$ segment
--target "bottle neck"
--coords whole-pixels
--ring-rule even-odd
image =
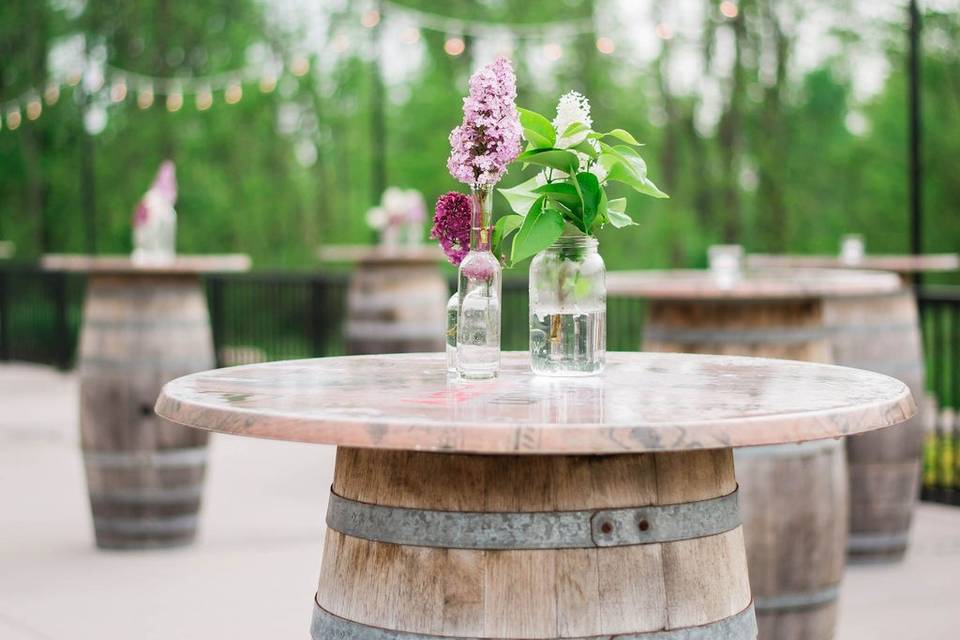
[[[491,187],[471,188],[471,224],[470,251],[491,251],[491,246],[493,202],[493,192]]]

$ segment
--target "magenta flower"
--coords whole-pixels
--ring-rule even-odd
[[[470,95],[465,98],[463,107],[464,117],[462,124],[451,131],[449,138],[452,149],[448,162],[448,169],[454,178],[474,188],[491,187],[496,184],[506,171],[508,165],[520,154],[522,131],[516,106],[516,78],[509,60],[499,56],[494,62],[479,70],[470,78]]]
[[[437,200],[434,217],[434,223],[431,230],[431,238],[437,239],[450,262],[455,265],[459,265],[468,252],[470,239],[472,206],[470,196],[457,192],[450,192],[443,195]]]

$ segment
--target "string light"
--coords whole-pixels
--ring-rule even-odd
[[[562,56],[563,52],[561,46],[556,43],[552,42],[544,45],[544,54],[547,59],[553,61],[559,60]]]
[[[376,9],[371,9],[363,13],[361,19],[361,23],[363,27],[370,29],[378,25],[381,19],[380,11]]]
[[[124,101],[127,95],[127,85],[124,79],[121,78],[111,85],[110,96],[112,101],[118,103]]]
[[[271,74],[266,74],[259,80],[259,88],[262,93],[271,93],[276,88],[277,84],[277,79],[275,75]]]
[[[183,94],[178,88],[166,96],[166,107],[169,112],[178,112],[183,106]]]
[[[29,120],[33,121],[38,119],[42,112],[42,101],[37,97],[33,97],[28,103],[26,107],[26,115]]]
[[[74,71],[70,73],[67,79],[67,83],[71,86],[77,86],[80,82],[82,78],[82,71]]]
[[[291,64],[291,73],[297,77],[301,77],[307,74],[310,66],[309,61],[305,56],[300,55],[300,56],[295,57]]]
[[[44,99],[48,105],[54,105],[59,100],[60,94],[60,88],[58,85],[50,83],[46,88],[44,92]]]
[[[608,55],[612,54],[615,50],[615,43],[610,37],[602,36],[596,40],[596,46],[599,51],[604,54]]]
[[[144,86],[138,91],[137,100],[137,106],[141,109],[146,109],[153,105],[154,99],[154,93],[152,87],[148,86]]]
[[[737,17],[739,13],[738,7],[736,3],[730,0],[724,0],[720,5],[720,11],[723,16],[729,19],[732,19]]]
[[[673,38],[673,33],[672,29],[668,25],[664,23],[659,23],[656,28],[656,35],[661,39],[665,40],[669,40]]]
[[[224,94],[224,99],[227,104],[235,104],[241,100],[243,93],[242,87],[239,82],[232,82],[227,88]]]
[[[195,102],[197,110],[204,111],[208,109],[212,106],[213,100],[212,92],[209,87],[205,87],[198,92],[195,98]]]
[[[349,45],[349,41],[346,35],[342,33],[337,33],[333,39],[331,45],[334,51],[338,53],[343,53],[348,49]]]
[[[7,111],[6,118],[7,128],[11,130],[16,130],[20,126],[22,119],[21,114],[19,108],[14,108]]]
[[[401,35],[401,41],[405,44],[411,45],[417,43],[420,39],[420,30],[416,27],[412,26],[405,28]]]
[[[465,50],[465,43],[463,39],[459,37],[449,37],[444,44],[444,50],[448,55],[455,56],[461,55]]]

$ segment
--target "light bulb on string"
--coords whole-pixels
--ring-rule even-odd
[[[608,55],[612,54],[615,50],[615,44],[612,38],[606,36],[602,36],[596,39],[596,46],[599,52]]]
[[[348,37],[343,33],[337,33],[333,39],[331,45],[334,51],[338,53],[344,53],[348,48],[350,43]]]
[[[154,92],[151,86],[147,85],[140,88],[137,97],[137,106],[141,109],[146,109],[153,105],[154,99]]]
[[[166,96],[166,107],[169,112],[177,112],[182,108],[184,100],[183,99],[183,94],[179,88],[176,88]]]
[[[416,44],[420,39],[420,30],[414,26],[410,26],[403,30],[401,37],[402,42],[409,45]]]
[[[547,59],[551,61],[557,61],[562,57],[563,53],[562,47],[558,43],[552,42],[544,45],[544,54]]]
[[[242,87],[240,83],[235,81],[230,84],[225,91],[224,95],[224,99],[227,104],[235,104],[241,100],[243,93]]]
[[[261,92],[265,94],[273,92],[277,85],[277,77],[272,73],[267,73],[262,76],[259,82],[259,88]]]
[[[719,7],[721,14],[728,19],[732,19],[737,17],[739,13],[739,9],[736,3],[730,0],[724,0]]]
[[[51,83],[45,88],[44,95],[44,99],[47,105],[54,105],[59,100],[60,94],[60,89],[59,85]]]
[[[67,83],[71,86],[77,86],[80,82],[82,78],[82,71],[78,70],[74,70],[68,75],[67,79]]]
[[[365,12],[364,12],[361,18],[361,23],[363,27],[370,29],[378,25],[381,19],[380,11],[376,9],[371,9]]]
[[[665,23],[661,23],[656,26],[656,30],[655,30],[657,37],[663,40],[669,40],[673,38],[673,32],[669,25]]]
[[[461,55],[465,50],[465,41],[460,37],[449,37],[444,44],[444,50],[448,55],[455,56]]]
[[[42,103],[39,97],[32,97],[26,105],[26,115],[29,120],[33,121],[38,119],[42,113]]]
[[[306,75],[309,71],[310,66],[308,58],[303,55],[298,55],[293,60],[291,64],[291,72],[294,76],[299,77]]]
[[[126,82],[122,77],[113,83],[110,90],[110,97],[113,102],[118,103],[125,100],[128,91]]]
[[[198,111],[204,111],[210,108],[213,102],[213,94],[209,87],[203,87],[196,95],[195,100],[195,104]]]
[[[20,112],[19,107],[13,107],[6,112],[6,122],[8,130],[16,130],[20,125],[22,121],[22,117]]]

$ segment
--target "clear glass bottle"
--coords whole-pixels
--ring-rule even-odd
[[[530,342],[531,369],[538,375],[559,376],[586,376],[599,374],[604,369],[606,348],[606,305],[605,264],[597,249],[599,243],[594,237],[583,235],[568,235],[560,238],[550,247],[535,256],[529,270]]]
[[[475,379],[491,378],[496,376],[500,367],[500,348],[502,273],[501,265],[491,250],[493,188],[472,189],[472,210],[470,250],[459,266],[458,283],[459,313],[457,327],[457,367],[459,375],[464,378]]]
[[[447,320],[445,337],[447,372],[457,374],[457,332],[459,308],[459,295],[456,291],[449,299],[446,308],[446,316]]]

